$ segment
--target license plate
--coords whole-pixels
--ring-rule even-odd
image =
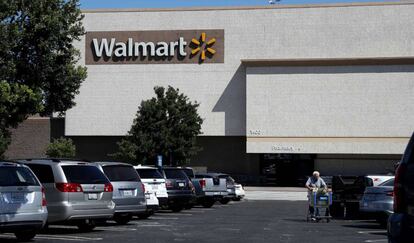
[[[180,187],[184,187],[185,185],[185,183],[178,183],[179,188]]]
[[[133,196],[133,191],[129,190],[124,190],[123,192],[123,196],[129,197]]]
[[[91,200],[97,200],[98,198],[98,194],[94,193],[90,193],[89,195],[88,193],[88,199]]]
[[[408,210],[408,214],[412,216],[414,216],[414,206],[412,206],[410,207],[409,205]]]
[[[158,185],[152,185],[152,189],[155,190],[157,190],[158,189]]]
[[[23,193],[12,193],[11,196],[12,202],[17,203],[26,201],[25,200],[25,194]]]

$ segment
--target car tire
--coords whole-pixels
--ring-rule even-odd
[[[133,216],[129,214],[127,215],[115,215],[113,219],[118,225],[125,225],[129,223],[130,220],[131,222],[132,217]]]
[[[33,231],[23,231],[14,233],[18,241],[22,242],[26,242],[30,241],[36,236],[37,232],[32,230]]]
[[[205,208],[211,208],[215,203],[215,201],[213,200],[207,200],[209,199],[205,200],[200,204]]]
[[[232,200],[234,201],[241,201],[241,198],[237,197]]]
[[[181,212],[183,210],[183,206],[179,205],[173,205],[175,206],[170,206],[170,208],[173,212],[178,213],[176,212]]]
[[[87,221],[85,221],[81,223],[80,223],[77,225],[78,229],[82,232],[89,232],[93,231],[93,230],[96,226],[95,221],[91,220]]]
[[[224,198],[220,200],[220,203],[223,204],[228,204],[230,201],[230,199],[226,198]]]
[[[184,206],[184,209],[186,210],[190,210],[194,207],[193,206],[192,204],[188,204]]]
[[[147,212],[146,213],[140,214],[138,216],[139,219],[142,220],[148,219],[153,213]]]

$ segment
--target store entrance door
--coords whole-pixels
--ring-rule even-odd
[[[303,186],[307,179],[312,173],[314,169],[314,156],[306,154],[262,154],[260,161],[261,175],[265,178],[264,182],[266,185],[283,186]]]

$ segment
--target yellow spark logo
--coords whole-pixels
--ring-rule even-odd
[[[203,32],[198,40],[194,37],[191,41],[191,45],[190,45],[192,49],[191,51],[191,55],[194,56],[200,53],[200,62],[204,61],[208,55],[210,59],[216,52],[212,47],[216,41],[215,37],[206,41],[206,34],[207,33]]]

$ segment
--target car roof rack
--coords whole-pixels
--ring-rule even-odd
[[[26,159],[20,159],[23,160],[29,161],[38,160],[46,160],[59,163],[60,162],[66,161],[83,162],[92,162],[89,160],[84,159],[68,158],[30,158]]]

